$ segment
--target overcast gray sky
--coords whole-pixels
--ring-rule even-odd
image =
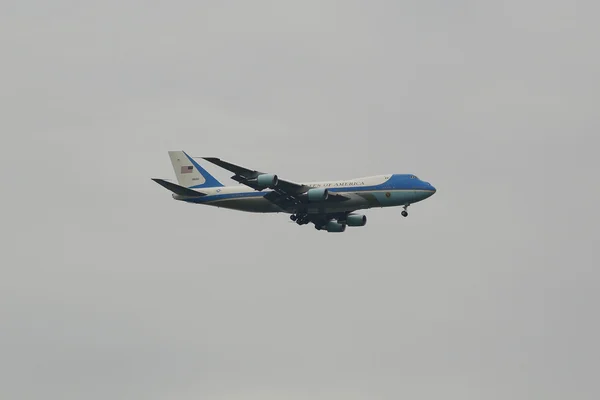
[[[8,399],[210,399],[221,400],[262,399],[599,399],[600,275],[598,271],[598,136],[600,8],[598,1],[243,1],[8,1],[0,3],[0,107],[2,207],[0,277],[0,397]],[[175,178],[166,151],[183,149],[195,156],[216,156],[297,181],[341,179],[386,173],[413,173],[437,186],[437,195],[412,207],[409,219],[401,218],[399,209],[369,210],[369,224],[337,236],[290,224],[286,215],[257,215],[178,203],[150,177]],[[230,174],[210,168],[224,182]]]

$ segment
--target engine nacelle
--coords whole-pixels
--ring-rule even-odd
[[[278,179],[277,175],[271,174],[262,174],[257,177],[256,182],[257,186],[261,188],[274,188],[278,183]]]
[[[309,189],[307,193],[308,200],[311,202],[319,202],[327,200],[328,196],[328,189],[326,188],[312,188],[314,189]]]
[[[347,225],[353,227],[358,227],[365,226],[367,222],[367,218],[365,215],[355,214],[351,214],[347,216],[346,221]]]
[[[340,224],[339,222],[335,221],[330,221],[325,225],[325,229],[329,232],[336,233],[344,232],[346,228],[346,224]]]

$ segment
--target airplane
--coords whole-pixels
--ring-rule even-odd
[[[430,183],[423,181],[411,174],[395,174],[381,175],[348,180],[306,183],[297,183],[279,178],[276,174],[262,172],[242,167],[214,157],[203,157],[203,159],[233,173],[231,178],[244,186],[225,186],[198,164],[196,160],[183,151],[168,151],[178,184],[163,179],[151,178],[157,183],[172,192],[172,196],[175,200],[196,204],[202,204],[248,212],[263,213],[289,213],[292,221],[299,225],[314,224],[316,229],[328,232],[344,232],[347,227],[360,227],[366,225],[367,217],[355,211],[377,207],[403,206],[402,217],[408,217],[407,209],[409,205],[422,201],[432,196],[437,191]]]

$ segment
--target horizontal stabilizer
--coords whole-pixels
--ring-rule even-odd
[[[178,195],[189,197],[197,197],[206,196],[206,194],[184,187],[165,180],[156,178],[152,178],[152,180],[172,192]]]

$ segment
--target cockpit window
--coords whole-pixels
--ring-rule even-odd
[[[412,176],[411,174],[410,179],[417,179],[417,177],[413,175]]]

